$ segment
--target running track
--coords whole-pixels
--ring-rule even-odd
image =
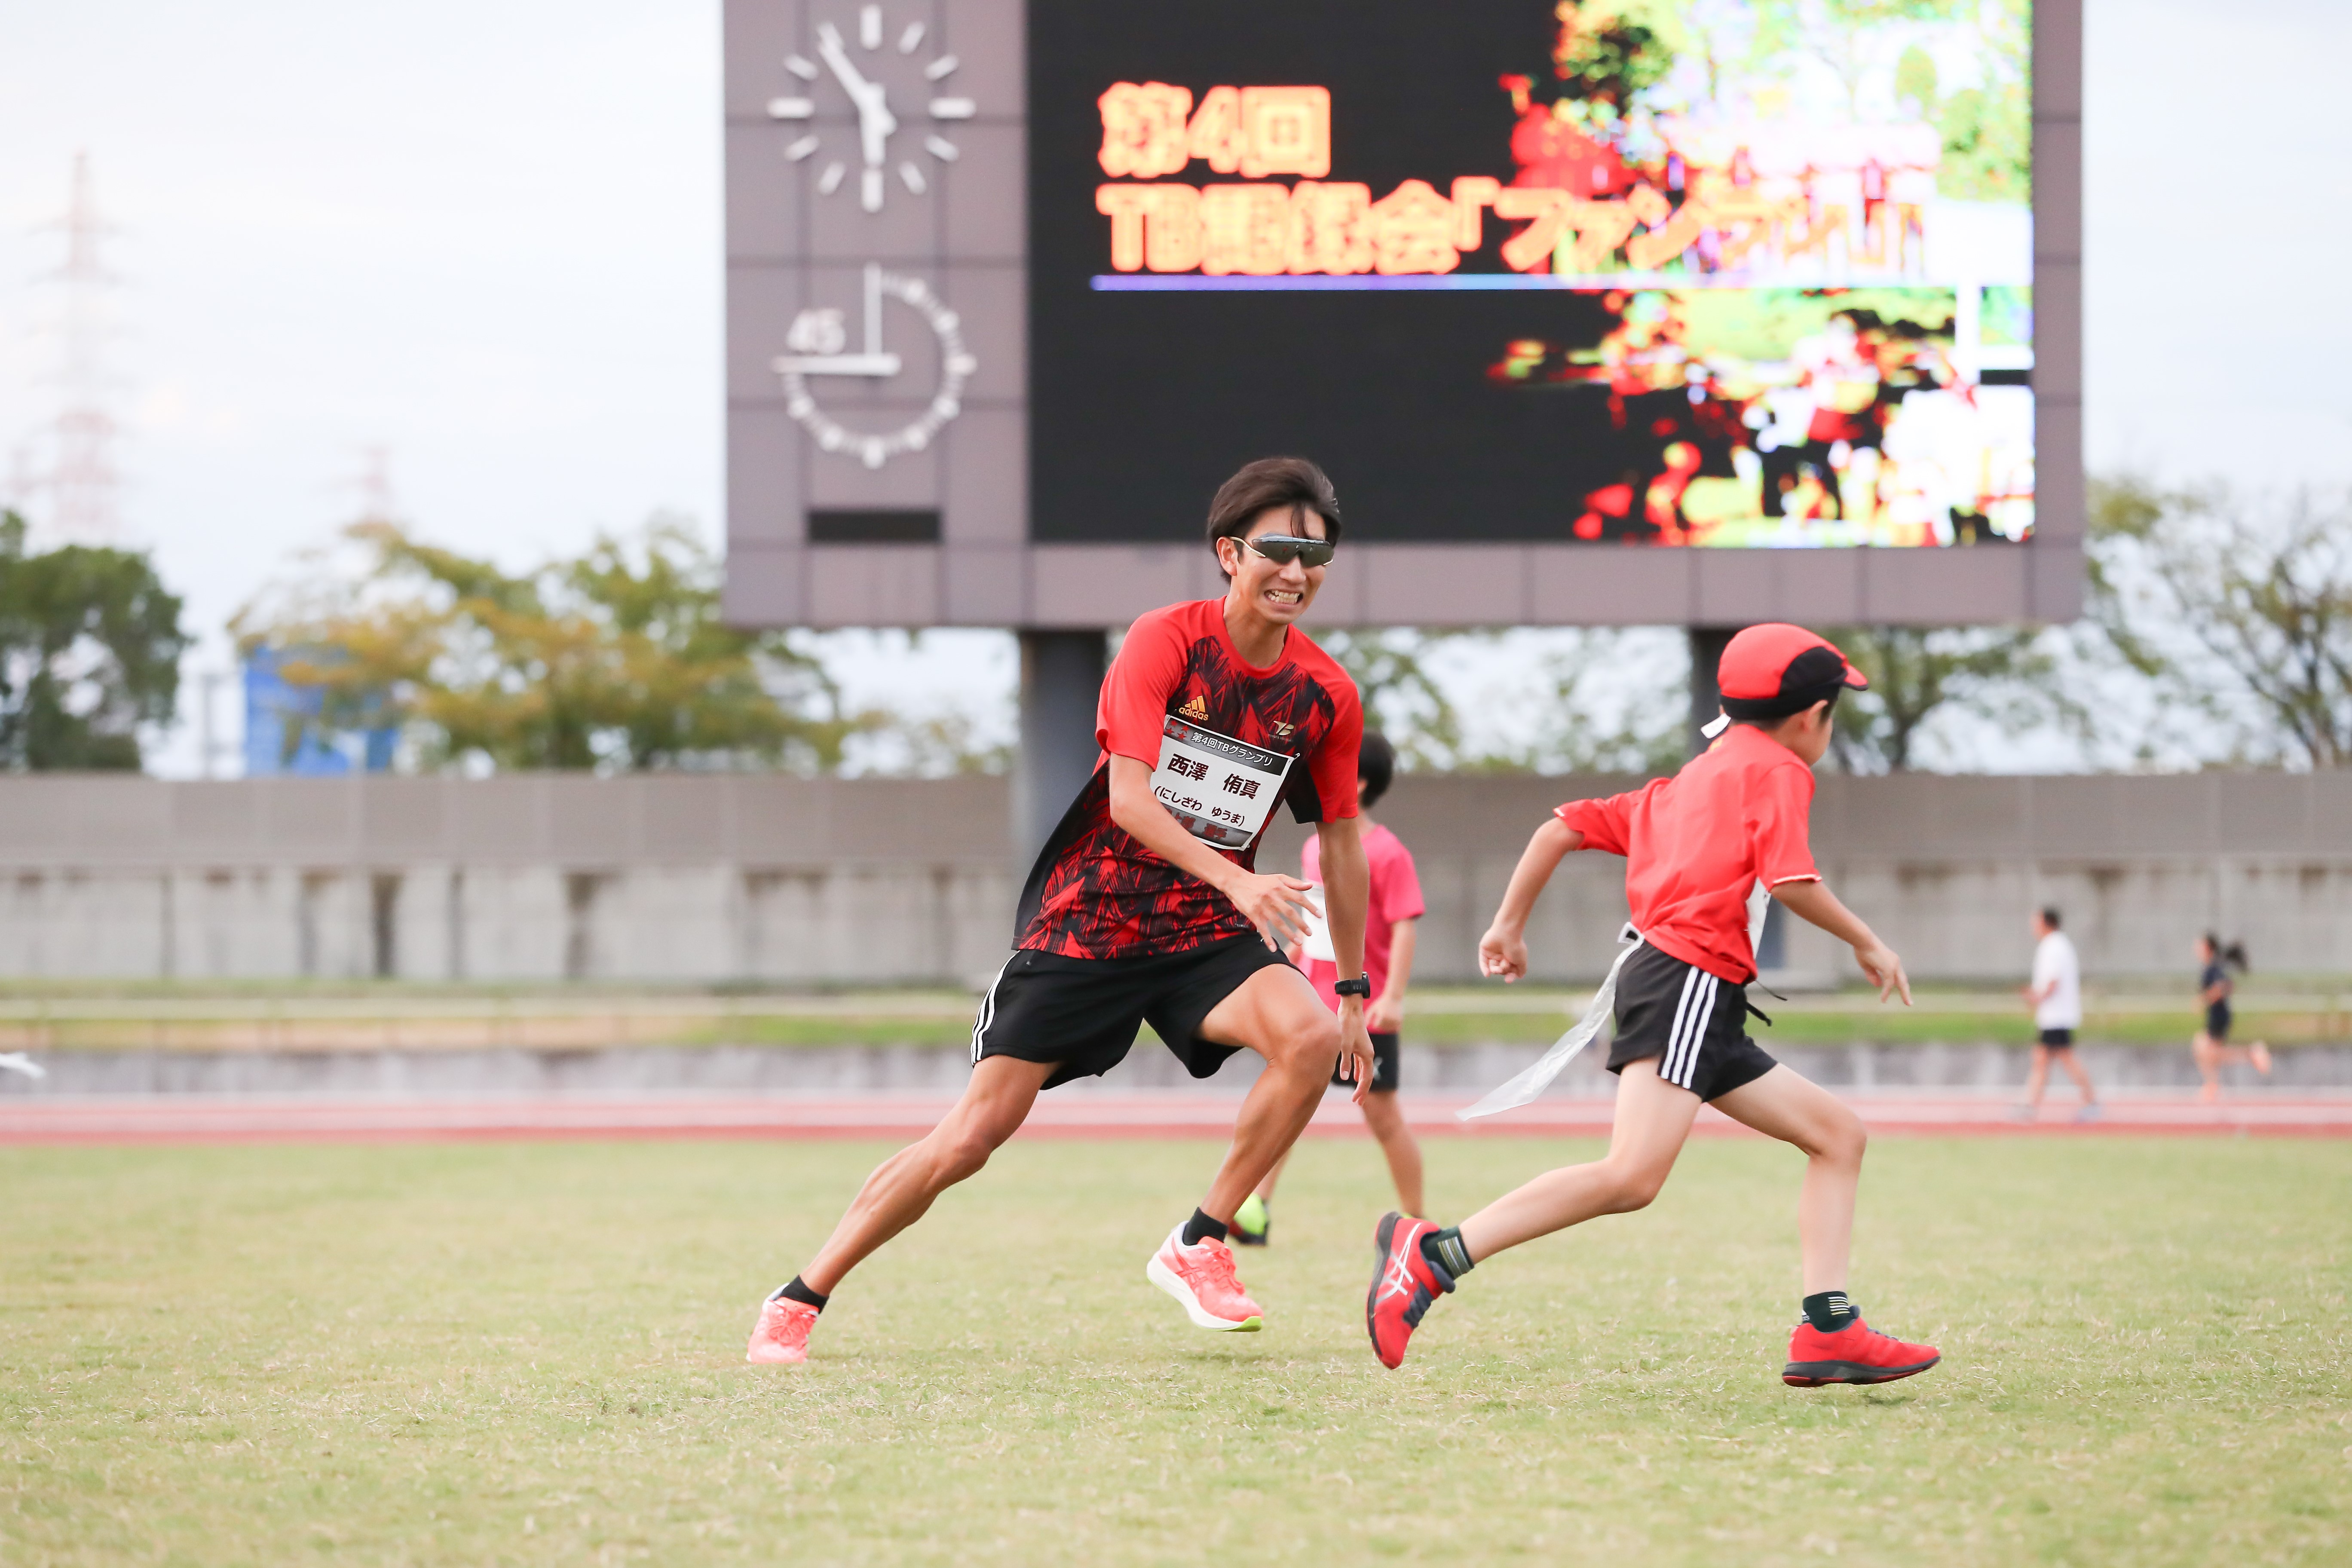
[[[365,1142],[512,1140],[911,1140],[930,1127],[952,1101],[939,1095],[871,1095],[337,1100],[310,1098],[186,1097],[0,1099],[0,1146]],[[2252,1095],[2205,1107],[2185,1093],[2152,1093],[2111,1097],[2103,1121],[2084,1126],[2071,1122],[2072,1100],[2046,1102],[2039,1124],[2011,1121],[2006,1096],[1950,1093],[1847,1095],[1873,1132],[1880,1135],[2094,1137],[2164,1135],[2352,1137],[2352,1094]],[[1060,1139],[1228,1137],[1240,1100],[1232,1094],[1167,1092],[1060,1094],[1041,1098],[1022,1136]],[[1612,1104],[1606,1099],[1552,1098],[1478,1123],[1464,1124],[1452,1114],[1471,1097],[1417,1094],[1403,1100],[1410,1124],[1422,1135],[1607,1136]],[[1361,1120],[1344,1097],[1334,1094],[1319,1107],[1307,1136],[1365,1136]],[[1697,1130],[1701,1134],[1751,1135],[1712,1110],[1702,1110]]]

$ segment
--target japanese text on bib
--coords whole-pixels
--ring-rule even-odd
[[[1259,748],[1170,716],[1165,720],[1160,759],[1151,780],[1154,795],[1192,835],[1222,849],[1241,850],[1252,844],[1265,826],[1294,758]]]

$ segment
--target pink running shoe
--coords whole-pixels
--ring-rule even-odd
[[[1233,1253],[1225,1243],[1209,1237],[1191,1247],[1181,1241],[1181,1225],[1175,1228],[1147,1265],[1147,1279],[1182,1303],[1193,1325],[1213,1331],[1255,1331],[1262,1328],[1262,1311],[1238,1282]]]
[[[770,1299],[763,1303],[760,1318],[751,1337],[746,1360],[753,1363],[802,1363],[807,1359],[807,1339],[819,1316],[817,1309],[804,1303],[782,1299]]]

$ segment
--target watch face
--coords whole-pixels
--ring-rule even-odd
[[[957,58],[932,46],[927,6],[895,13],[871,3],[816,21],[807,47],[783,58],[789,84],[765,106],[771,119],[808,126],[784,151],[789,160],[814,174],[816,192],[828,198],[854,189],[859,208],[869,214],[882,211],[895,185],[912,195],[923,195],[940,171],[961,156],[951,132],[978,111],[974,100],[954,89]]]

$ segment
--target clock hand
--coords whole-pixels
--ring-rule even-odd
[[[818,30],[820,56],[833,71],[853,100],[861,102],[872,86],[856,68],[847,56],[839,33],[832,23],[820,24]]]
[[[831,23],[824,23],[819,28],[819,52],[857,109],[865,163],[877,167],[885,160],[887,138],[898,129],[898,121],[887,107],[885,88],[864,78],[848,58],[839,33]]]

